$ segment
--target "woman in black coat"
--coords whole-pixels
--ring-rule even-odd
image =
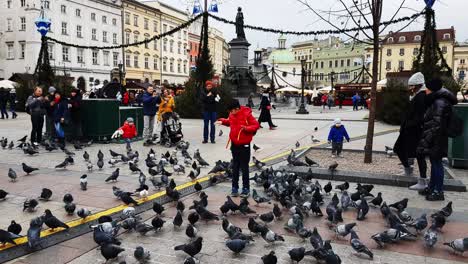
[[[443,188],[444,176],[444,169],[442,163],[442,158],[447,157],[448,149],[448,130],[447,132],[448,123],[447,122],[451,113],[453,105],[457,104],[457,99],[450,91],[442,87],[442,81],[437,78],[427,84],[427,88],[426,105],[428,106],[424,116],[424,120],[421,138],[417,148],[417,153],[430,157],[431,167],[431,176],[429,186],[427,192],[426,200],[433,201],[444,200]]]
[[[260,124],[260,126],[262,122],[268,122],[270,129],[271,130],[275,129],[277,126],[272,123],[272,120],[270,111],[272,107],[270,101],[268,92],[262,94],[262,97],[259,109],[261,112],[258,121]]]
[[[71,122],[73,129],[72,128],[73,134],[73,140],[80,140],[82,136],[81,113],[82,96],[79,89],[75,88],[71,91],[71,95],[69,99],[69,103]]]

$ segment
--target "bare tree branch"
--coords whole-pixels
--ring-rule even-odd
[[[390,21],[393,20],[403,7],[405,2],[406,2],[406,0],[402,0],[402,1],[399,7],[395,12],[391,18]],[[389,25],[385,26],[384,26],[382,30],[378,33],[382,33],[386,28],[388,28]]]
[[[367,18],[363,13],[361,9],[361,8],[358,7],[356,2],[358,1],[352,0],[351,0],[353,3],[355,7],[360,13],[361,15],[369,26],[373,26],[372,25],[368,20]],[[369,9],[371,7],[369,3],[369,7],[368,5]],[[361,2],[361,7],[362,5],[362,0]]]
[[[348,13],[351,18],[356,25],[356,26],[361,27],[360,21],[359,19],[359,23],[356,21],[353,15],[349,9],[343,1],[344,0],[339,0],[339,1],[343,6]],[[368,32],[363,31],[363,33],[368,39],[372,39],[369,34],[366,33]],[[361,10],[359,10],[359,14],[360,13],[362,17],[363,15],[363,14]],[[354,0],[353,3],[355,3]],[[368,21],[367,20],[367,19],[364,20]],[[363,17],[365,18],[365,16]],[[369,25],[370,27],[370,24]]]

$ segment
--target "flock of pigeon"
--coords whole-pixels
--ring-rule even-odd
[[[389,228],[371,237],[379,247],[383,248],[387,244],[408,240],[415,241],[422,232],[425,247],[432,248],[437,243],[439,233],[452,213],[452,202],[430,216],[431,225],[425,214],[415,219],[406,211],[408,198],[388,205],[379,192],[375,197],[372,193],[373,185],[356,184],[355,191],[350,190],[350,184],[346,182],[333,187],[330,181],[322,187],[318,181],[314,181],[312,171],[303,176],[267,168],[265,164],[254,158],[254,164],[261,171],[250,179],[263,188],[263,195],[253,188],[252,198],[256,205],[274,202],[272,211],[259,215],[252,208],[248,198],[242,198],[238,204],[228,195],[218,214],[208,210],[208,196],[196,179],[200,174],[200,166],[209,166],[196,149],[192,159],[188,152],[189,143],[182,140],[171,154],[168,150],[158,160],[153,149],[150,149],[144,161],[149,175],[148,180],[156,190],[165,189],[166,194],[176,205],[177,212],[171,223],[175,229],[180,229],[184,222],[184,213],[186,206],[183,202],[174,180],[169,177],[174,173],[185,173],[185,167],[191,167],[187,177],[194,181],[194,188],[199,194],[199,199],[193,201],[188,213],[185,233],[190,240],[185,244],[174,247],[174,251],[182,251],[189,256],[183,262],[188,264],[201,262],[196,258],[203,248],[203,238],[199,236],[200,220],[207,222],[221,221],[221,228],[229,235],[224,245],[237,255],[252,243],[257,234],[268,244],[285,243],[284,237],[270,229],[268,225],[274,221],[280,221],[285,217],[284,228],[302,238],[310,241],[312,248],[299,247],[290,249],[288,253],[292,261],[300,262],[307,256],[311,256],[319,261],[329,264],[341,263],[340,257],[333,249],[329,240],[323,240],[316,227],[310,230],[304,223],[307,217],[324,217],[337,239],[349,238],[350,245],[360,255],[373,259],[373,253],[360,239],[354,228],[358,222],[344,223],[342,213],[346,210],[356,210],[356,221],[365,221],[371,206],[379,208]],[[109,216],[100,216],[97,225],[93,226],[93,237],[106,261],[116,259],[124,249],[118,236],[118,232],[121,228],[129,231],[134,230],[143,236],[150,232],[157,232],[163,228],[166,222],[163,217],[165,209],[163,205],[153,201],[153,209],[155,215],[150,224],[146,223],[136,213],[135,207],[140,204],[133,197],[137,196],[144,200],[148,197],[149,189],[146,175],[139,166],[139,154],[129,149],[126,154],[109,151],[111,157],[107,163],[112,167],[127,163],[131,172],[139,174],[138,181],[140,186],[134,191],[125,190],[112,186],[114,196],[128,206],[122,213],[121,217],[114,219]],[[41,241],[40,232],[44,224],[52,230],[69,227],[46,209],[44,215],[32,219],[27,233],[29,247],[33,249],[40,248]],[[84,208],[77,209],[72,194],[68,193],[63,196],[64,208],[69,215],[77,214],[82,220],[91,215],[90,211]],[[7,230],[0,229],[0,243],[15,243],[14,239],[20,237],[22,227],[12,220]],[[210,183],[214,184],[230,177],[231,169],[229,162],[218,161],[209,174],[223,172],[221,176],[210,176]],[[38,199],[28,199],[24,202],[23,211],[34,211],[41,200],[50,200],[53,194],[50,189],[44,188]],[[228,221],[229,214],[241,214],[248,217],[249,234]],[[461,238],[445,244],[461,255],[468,249],[468,238]],[[151,257],[150,252],[139,245],[132,254],[139,263],[146,263]],[[26,155],[35,155],[40,147],[27,143],[24,136],[17,147],[22,149]],[[313,160],[306,160],[303,164],[292,150],[288,158],[288,163],[295,166],[317,166]],[[58,171],[74,163],[74,153],[62,147],[66,159],[55,167]],[[274,264],[278,261],[275,251],[271,251],[261,258],[264,264]],[[85,150],[83,156],[87,169],[92,172],[94,164]],[[118,166],[105,181],[110,182],[118,181],[120,170]],[[104,165],[104,155],[99,149],[96,164],[100,170]],[[87,175],[82,175],[79,180],[81,190],[87,191]],[[38,170],[23,163],[21,168],[28,175]],[[10,168],[8,175],[12,182],[17,180],[17,173]],[[43,146],[48,151],[61,148],[49,142]],[[7,139],[1,139],[1,148],[10,148]],[[5,198],[8,193],[0,189],[0,200]],[[325,206],[326,197],[332,194],[333,189],[337,190]],[[338,163],[334,163],[328,168],[332,171],[336,170]],[[74,145],[75,149],[80,150],[86,146]]]

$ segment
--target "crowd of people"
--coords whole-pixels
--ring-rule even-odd
[[[12,120],[13,118],[14,120],[17,116],[16,111],[16,105],[17,101],[16,90],[14,89],[10,89],[0,88],[0,109],[1,117],[0,119],[7,119],[9,118],[8,109],[11,113]]]

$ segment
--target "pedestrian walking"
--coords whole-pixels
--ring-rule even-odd
[[[42,143],[42,132],[44,121],[44,116],[46,113],[46,108],[47,100],[42,94],[42,87],[35,87],[32,95],[27,98],[26,105],[26,112],[30,114],[31,118],[32,127],[30,139],[32,144]]]
[[[427,108],[424,115],[421,140],[419,142],[417,149],[417,154],[428,156],[431,163],[431,173],[430,182],[428,188],[425,192],[427,195],[425,200],[432,201],[437,201],[444,200],[443,186],[444,184],[444,170],[442,162],[442,158],[447,156],[448,148],[448,124],[453,111],[452,106],[457,104],[457,99],[453,93],[443,87],[442,79],[435,78],[427,83],[426,95],[426,104]]]
[[[400,128],[400,134],[394,146],[393,150],[397,155],[404,168],[404,172],[400,175],[408,176],[412,176],[413,170],[408,161],[409,158],[416,158],[418,164],[420,176],[417,183],[409,187],[412,190],[424,190],[427,186],[426,177],[427,165],[424,155],[416,155],[416,149],[421,138],[421,137],[424,114],[426,110],[425,99],[426,96],[425,91],[426,89],[424,75],[419,72],[411,76],[408,82],[408,85],[410,93],[410,101],[408,107],[405,112]]]
[[[353,107],[353,111],[357,111],[359,110],[358,106],[361,99],[358,93],[356,91],[356,93],[352,98]]]
[[[333,125],[330,130],[328,137],[328,143],[332,145],[332,158],[338,157],[342,157],[341,154],[343,147],[343,143],[344,139],[346,139],[348,143],[350,140],[349,136],[344,126],[341,122],[341,118],[336,118]]]
[[[10,106],[10,111],[12,114],[12,119],[18,118],[17,117],[16,108],[17,98],[16,91],[14,88],[10,90],[9,102]]]
[[[362,96],[360,96],[360,99],[361,109],[367,109],[367,107],[366,98],[367,98],[365,94],[362,94]]]
[[[259,125],[260,123],[260,128],[262,128],[261,124],[264,122],[267,122],[270,130],[274,130],[277,126],[273,124],[271,116],[271,109],[272,107],[269,96],[269,89],[267,89],[267,90],[264,94],[263,92],[261,102],[259,108],[261,112],[258,121]]]
[[[345,97],[345,96],[343,93],[339,93],[338,96],[339,109],[342,109],[343,104]]]
[[[334,101],[333,95],[329,94],[331,95],[328,95],[327,100],[327,105],[329,110],[331,110],[332,105],[333,107]]]
[[[328,96],[327,94],[323,94],[321,98],[321,101],[323,109],[325,109],[326,106],[328,101]]]
[[[253,138],[260,126],[256,119],[253,117],[251,108],[240,106],[239,100],[235,99],[228,105],[229,117],[227,118],[222,118],[217,121],[218,124],[230,127],[229,139],[231,143],[231,151],[233,160],[232,163],[233,168],[232,179],[232,189],[231,196],[238,196],[240,171],[242,171],[242,184],[243,186],[241,194],[242,197],[247,197],[250,195],[249,172],[249,167],[251,148],[250,144]]]
[[[50,140],[54,139],[54,124],[52,114],[52,106],[51,104],[54,100],[55,96],[56,88],[52,86],[51,85],[48,89],[48,94],[44,97],[46,102],[45,107],[46,113],[45,117],[46,125],[46,138]]]
[[[55,132],[55,137],[57,141],[61,146],[61,147],[65,147],[65,136],[64,127],[69,121],[69,105],[67,100],[62,95],[59,91],[55,91],[54,99],[51,103],[52,109],[52,115],[54,124]]]
[[[143,108],[144,122],[144,126],[143,135],[144,141],[143,145],[148,146],[154,144],[152,140],[154,126],[155,124],[155,117],[161,100],[157,93],[152,86],[148,86],[146,91],[142,97]]]
[[[69,104],[70,115],[70,119],[72,127],[72,140],[77,141],[81,140],[82,136],[82,129],[81,110],[82,98],[81,91],[77,88],[73,88],[71,92],[68,104]]]
[[[254,104],[253,100],[253,96],[254,96],[252,92],[248,97],[248,100],[247,107],[251,108],[255,107]]]
[[[211,143],[215,144],[215,123],[217,119],[217,108],[216,110],[217,103],[220,99],[220,98],[217,92],[213,87],[212,81],[208,80],[205,84],[205,90],[201,93],[203,111],[202,113],[204,122],[203,139],[202,143],[204,144],[208,143],[208,135]]]
[[[2,87],[1,89],[0,87],[0,105],[1,119],[8,119],[9,117],[7,110],[7,103],[9,99],[9,91],[6,89]]]
[[[125,142],[126,144],[126,149],[131,152],[131,145],[132,139],[136,137],[137,136],[137,132],[136,127],[134,123],[134,119],[132,117],[128,117],[122,126],[118,129],[116,131],[113,135],[112,138],[116,138],[120,135]]]

